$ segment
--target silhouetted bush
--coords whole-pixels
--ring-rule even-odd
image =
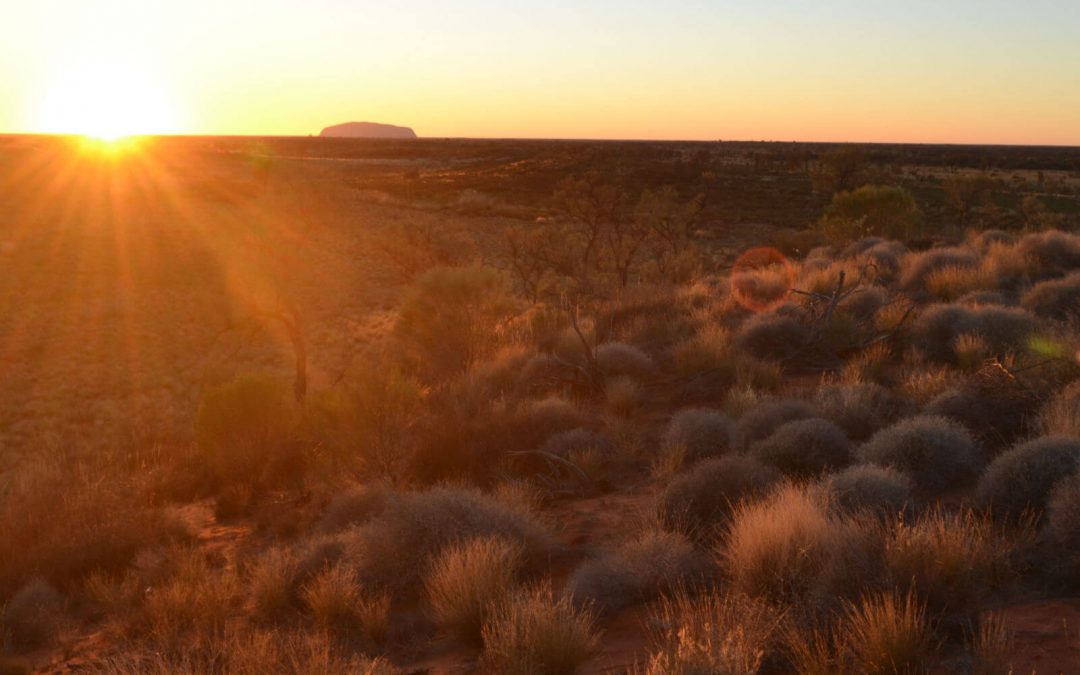
[[[814,402],[822,416],[840,426],[853,441],[860,441],[866,439],[874,433],[907,415],[912,411],[912,406],[888,389],[876,383],[855,383],[853,384],[827,384],[818,388]]]
[[[1009,519],[1017,519],[1028,509],[1040,516],[1055,485],[1062,480],[1076,473],[1080,460],[1080,440],[1063,437],[1043,437],[1020,444],[997,457],[990,465],[980,480],[977,489],[977,499],[985,507],[991,510],[994,516]]]
[[[937,492],[962,485],[974,479],[981,467],[978,451],[969,432],[957,423],[944,417],[923,415],[904,420],[873,435],[858,451],[858,455],[866,461],[880,466],[893,468],[909,476],[918,488],[931,492]]]
[[[845,513],[852,514],[862,511],[869,511],[887,516],[892,516],[906,508],[912,501],[911,482],[907,477],[893,469],[869,465],[857,465],[825,478],[822,485],[829,496],[829,503]]]
[[[1080,236],[1055,230],[1026,234],[1018,241],[1018,248],[1034,263],[1036,278],[1046,278],[1063,275],[1071,271],[1080,269]]]
[[[879,185],[867,185],[853,191],[835,194],[821,221],[821,227],[828,236],[840,240],[851,240],[870,235],[876,235],[905,240],[916,238],[921,234],[923,223],[921,212],[910,194],[899,187]]]
[[[750,445],[749,453],[764,463],[775,467],[787,476],[808,477],[845,466],[851,461],[851,447],[846,435],[840,427],[824,419],[806,419],[785,423],[766,438]]]
[[[1032,287],[1021,299],[1021,305],[1029,311],[1041,317],[1051,319],[1080,321],[1080,273],[1073,273],[1061,279],[1050,280],[1039,283]]]
[[[701,459],[720,456],[730,451],[733,445],[734,423],[720,411],[700,408],[695,408],[680,411],[673,416],[667,427],[662,441],[664,453],[682,451],[685,461],[693,462]]]
[[[640,380],[649,378],[656,374],[656,366],[652,359],[638,348],[621,342],[607,342],[596,347],[594,354],[597,364],[606,376],[629,376]]]
[[[972,307],[956,304],[936,304],[924,310],[911,326],[910,335],[912,343],[927,358],[935,362],[952,363],[956,361],[955,342],[962,335],[973,335],[982,338],[990,354],[1000,357],[1011,351],[1020,351],[1026,347],[1030,337],[1037,327],[1036,319],[1026,310],[989,305]]]
[[[382,512],[392,498],[392,490],[381,482],[352,487],[335,495],[327,505],[319,521],[319,529],[324,532],[336,532],[365,523]]]
[[[746,411],[739,419],[736,425],[736,436],[739,448],[748,448],[752,443],[766,438],[782,425],[792,421],[817,417],[817,413],[811,405],[803,401],[792,399],[774,399],[764,401]]]
[[[565,592],[578,604],[591,605],[602,611],[611,611],[654,599],[662,593],[679,588],[685,588],[701,580],[707,569],[707,562],[683,534],[660,531],[647,531],[613,550],[583,563],[573,573],[567,583]]]
[[[983,382],[983,377],[976,377],[974,381],[964,382],[943,392],[931,400],[923,409],[926,414],[943,416],[955,420],[965,426],[988,452],[993,454],[996,449],[1009,446],[1015,439],[1028,435],[1038,411],[1039,400],[1026,389],[1010,381],[997,381]]]
[[[700,540],[709,538],[716,526],[723,523],[740,500],[761,495],[780,478],[780,473],[753,458],[739,455],[730,455],[722,458],[702,461],[683,474],[676,476],[659,496],[657,510],[659,520],[665,529],[684,532]]]
[[[37,579],[31,581],[18,590],[7,602],[0,613],[0,636],[4,643],[12,645],[21,650],[41,647],[50,643],[58,636],[66,603],[63,597],[51,586],[42,580]]]
[[[807,347],[810,337],[808,325],[794,316],[774,312],[758,314],[744,321],[734,334],[733,343],[737,350],[759,358],[784,360],[794,357]]]

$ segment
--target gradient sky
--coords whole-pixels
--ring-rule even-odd
[[[335,122],[367,120],[410,125],[422,136],[738,139],[1080,144],[1080,2],[1069,0],[908,0],[886,3],[851,0],[820,2],[731,0],[646,2],[630,0],[460,1],[232,0],[11,0],[0,25],[0,131],[62,131],[78,100],[99,109],[129,95],[128,110],[169,110],[165,115],[144,114],[159,127],[140,131],[222,134],[309,134]]]

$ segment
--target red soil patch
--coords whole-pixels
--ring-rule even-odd
[[[1080,598],[1043,600],[1011,606],[1001,610],[1008,628],[1013,631],[1015,644],[1013,666],[1016,675],[1032,673],[1039,675],[1075,675],[1080,673]]]

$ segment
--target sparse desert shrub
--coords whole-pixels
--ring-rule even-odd
[[[972,675],[1012,675],[1016,672],[1012,661],[1016,654],[1014,637],[1001,614],[989,614],[980,619],[978,629],[971,642],[969,649],[972,659]]]
[[[746,411],[739,419],[736,426],[736,436],[739,447],[746,448],[755,442],[766,438],[782,425],[788,422],[817,417],[817,413],[811,405],[803,401],[792,399],[774,399],[764,401]]]
[[[496,270],[484,267],[437,267],[425,272],[408,292],[402,302],[394,332],[406,349],[405,355],[418,369],[436,376],[458,373],[468,369],[471,365],[495,350],[500,340],[500,328],[514,311],[514,303],[505,278]]]
[[[706,594],[694,596],[682,592],[663,599],[651,621],[655,628],[657,648],[650,656],[642,675],[754,675],[759,672],[781,624],[781,614],[767,604],[756,599],[713,591]]]
[[[518,378],[518,386],[527,393],[544,393],[563,388],[568,384],[576,382],[579,375],[572,365],[551,354],[539,354],[530,358],[523,366]]]
[[[167,644],[178,644],[188,636],[219,636],[224,632],[228,620],[239,613],[242,596],[242,590],[236,571],[220,566],[220,561],[212,560],[203,552],[192,548],[173,552],[175,572],[167,581],[156,586],[153,592],[146,596],[143,611],[146,623],[155,638]]]
[[[1037,275],[1036,262],[1027,255],[1021,247],[1011,244],[990,244],[988,249],[984,251],[979,267],[979,273],[984,280],[995,288],[1011,292],[1028,283],[1033,274]]]
[[[974,478],[981,466],[975,443],[968,431],[954,421],[938,416],[923,415],[901,421],[874,434],[857,452],[864,461],[880,466],[893,468],[910,477],[917,488],[930,492],[937,492],[965,484]]]
[[[432,612],[438,624],[469,642],[478,642],[490,608],[504,600],[514,588],[521,570],[521,548],[519,543],[491,537],[470,540],[445,548],[433,561],[425,581],[425,585]]]
[[[1039,278],[1048,278],[1065,274],[1073,270],[1080,269],[1080,236],[1056,230],[1050,230],[1024,235],[1018,243],[1019,249],[1034,262],[1036,273]]]
[[[853,514],[862,511],[869,511],[883,515],[892,516],[904,510],[912,502],[911,483],[906,476],[892,469],[868,465],[857,465],[827,477],[822,484],[829,496],[829,503],[845,513]]]
[[[658,519],[666,529],[686,532],[699,540],[708,538],[713,528],[723,523],[741,500],[761,495],[780,478],[779,472],[762,464],[754,458],[738,455],[731,455],[716,459],[702,461],[687,472],[674,478],[659,497],[657,507]]]
[[[300,563],[293,552],[286,548],[273,548],[259,557],[248,571],[248,584],[250,588],[250,594],[256,615],[261,618],[272,619],[278,618],[293,609],[296,598],[295,587],[301,573]]]
[[[963,335],[977,336],[983,340],[989,354],[1000,357],[1010,352],[1023,350],[1037,327],[1035,318],[1027,310],[989,305],[973,307],[956,304],[937,304],[929,307],[917,318],[911,328],[911,343],[930,361],[945,363],[955,363],[957,358],[955,348],[957,338]]]
[[[683,534],[654,530],[643,533],[613,550],[583,563],[573,573],[567,583],[565,592],[578,604],[593,606],[602,611],[611,611],[650,600],[672,589],[689,587],[702,580],[707,570],[707,562]]]
[[[594,357],[598,365],[604,374],[610,377],[619,376],[631,377],[640,380],[646,380],[656,374],[656,366],[652,358],[636,347],[618,341],[601,344],[594,349]]]
[[[681,342],[674,347],[672,356],[676,370],[680,375],[689,376],[710,371],[717,371],[722,375],[733,376],[734,360],[731,347],[731,339],[729,333],[723,328],[714,324],[710,324],[697,332],[693,337]]]
[[[1065,388],[1047,403],[1040,414],[1039,425],[1046,435],[1056,435],[1080,438],[1080,384],[1072,384]]]
[[[904,240],[915,238],[921,231],[923,222],[921,213],[910,193],[898,187],[881,185],[867,185],[850,192],[842,192],[834,196],[821,221],[821,227],[827,236],[840,240],[850,240],[869,235],[878,235]]]
[[[996,377],[992,376],[988,374],[965,381],[946,390],[935,397],[924,408],[924,413],[950,418],[965,426],[976,438],[984,449],[992,453],[999,448],[1009,446],[1015,439],[1026,436],[1036,418],[1039,400],[1024,387],[1016,383],[1003,373]]]
[[[767,499],[739,504],[732,515],[725,540],[716,549],[717,559],[726,572],[732,591],[795,607],[800,611],[813,612],[821,605],[833,602],[847,589],[857,586],[856,580],[868,572],[871,562],[861,532],[830,515],[824,497],[811,487],[788,484],[778,489]]]
[[[1029,509],[1038,515],[1042,513],[1054,487],[1059,481],[1076,473],[1080,462],[1080,440],[1064,437],[1050,437],[1040,438],[1023,443],[1003,453],[992,462],[978,483],[977,500],[996,516],[1009,519],[1018,519]]]
[[[353,571],[342,565],[337,565],[329,568],[316,575],[301,591],[302,599],[317,624],[322,628],[341,635],[362,637],[369,645],[378,646],[386,639],[390,599],[386,594],[368,594],[362,587]]]
[[[1002,292],[996,291],[972,291],[961,296],[955,300],[956,304],[976,307],[983,305],[996,305],[1005,307],[1014,305]]]
[[[8,644],[20,649],[31,649],[44,646],[56,637],[61,627],[66,602],[59,592],[43,580],[35,579],[23,586],[9,599],[0,612],[0,644]]]
[[[911,254],[903,260],[899,283],[900,287],[909,291],[925,291],[927,278],[934,272],[942,269],[951,268],[957,269],[974,268],[978,265],[978,258],[973,251],[963,248],[937,248],[919,253]]]
[[[750,455],[790,476],[808,477],[847,465],[851,458],[851,446],[843,430],[835,424],[823,419],[807,419],[785,423],[769,436],[751,445],[749,451]]]
[[[528,568],[539,563],[550,544],[549,535],[536,517],[523,504],[506,502],[478,492],[459,488],[440,487],[426,491],[401,494],[392,506],[364,525],[345,534],[346,560],[356,568],[361,582],[402,589],[416,582],[427,562],[448,546],[469,539],[494,536],[521,545],[523,564]]]
[[[589,656],[597,641],[591,610],[576,608],[567,597],[556,597],[549,584],[542,584],[533,589],[522,591],[494,607],[482,631],[484,649],[481,659],[484,666],[492,672],[514,675],[570,675]]]
[[[860,441],[866,439],[875,432],[893,423],[911,412],[911,405],[886,388],[876,383],[867,382],[850,384],[827,384],[818,388],[814,402],[823,417],[840,426],[853,441]]]
[[[758,358],[783,360],[793,358],[809,344],[810,336],[808,325],[792,315],[769,312],[755,315],[743,322],[734,335],[733,342],[736,349]]]
[[[330,533],[340,531],[366,522],[381,513],[393,495],[391,489],[383,483],[370,483],[349,488],[335,495],[327,505],[318,525],[321,531]]]
[[[892,357],[892,352],[888,344],[884,340],[872,344],[849,357],[841,370],[841,381],[850,384],[874,383],[884,380],[888,375],[887,367]]]
[[[838,310],[849,315],[857,321],[861,322],[870,320],[880,308],[884,306],[888,299],[888,294],[884,289],[874,286],[857,289],[838,303]]]
[[[553,434],[540,449],[544,452],[560,457],[565,458],[577,453],[590,450],[594,450],[604,454],[612,452],[614,445],[612,441],[606,434],[588,429],[582,428],[578,428]]]
[[[932,628],[925,607],[910,593],[902,598],[892,592],[866,596],[858,603],[848,603],[836,634],[842,637],[841,655],[850,672],[868,675],[918,675],[929,672],[935,649]]]
[[[972,247],[985,253],[988,250],[994,245],[1013,245],[1016,241],[1016,236],[1010,233],[999,229],[989,229],[980,231],[970,238]]]
[[[1064,550],[1074,554],[1080,553],[1080,474],[1075,474],[1059,481],[1050,496],[1048,503],[1046,517],[1048,534],[1055,543]]]
[[[585,426],[586,420],[579,408],[564,399],[554,396],[528,403],[510,420],[509,430],[511,437],[506,439],[509,445],[518,448],[529,449],[538,447],[557,433]]]
[[[1080,321],[1080,273],[1073,273],[1061,279],[1044,281],[1033,286],[1021,299],[1021,305],[1030,312],[1041,317],[1051,319]]]
[[[604,395],[609,407],[614,413],[623,417],[630,417],[639,409],[643,398],[643,390],[638,381],[629,377],[623,376],[610,379],[604,384]]]
[[[681,452],[685,461],[694,462],[703,459],[723,455],[731,450],[733,441],[734,423],[720,411],[701,408],[693,408],[677,412],[669,422],[662,441],[662,453]]]
[[[195,424],[195,435],[200,454],[215,478],[224,483],[258,478],[263,467],[276,455],[284,451],[295,417],[291,393],[283,380],[263,373],[239,376],[234,380],[205,392],[200,403]]]
[[[913,523],[898,523],[886,539],[885,557],[890,579],[899,587],[913,592],[925,603],[934,615],[952,621],[970,621],[978,610],[979,595],[992,587],[1001,585],[1010,575],[1010,556],[1025,535],[1021,532],[1005,533],[995,528],[991,520],[969,510],[953,513],[937,508],[926,513]]]
[[[933,270],[924,279],[924,284],[928,293],[944,301],[953,301],[966,294],[979,291],[995,290],[1000,282],[996,278],[986,275],[981,267],[962,267],[945,267]]]

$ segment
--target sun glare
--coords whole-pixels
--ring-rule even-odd
[[[105,142],[114,142],[127,136],[178,132],[178,122],[175,111],[158,78],[127,63],[98,62],[85,64],[62,72],[53,82],[43,98],[37,125],[39,131],[48,133],[77,134]]]

